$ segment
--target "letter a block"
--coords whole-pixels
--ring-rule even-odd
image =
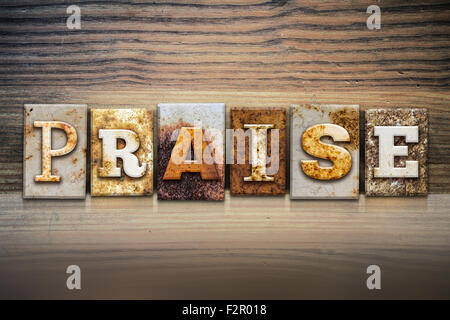
[[[227,144],[228,149],[227,156],[228,161],[231,165],[230,176],[230,185],[231,193],[237,195],[276,195],[285,194],[286,182],[286,110],[283,108],[231,108],[231,124],[232,132],[229,133]]]
[[[410,196],[427,194],[427,157],[428,135],[428,119],[426,109],[370,109],[366,111],[366,196]]]
[[[158,146],[157,187],[158,199],[163,200],[224,200],[224,174],[225,110],[225,105],[221,103],[213,103],[211,104],[158,104]]]
[[[151,195],[153,191],[153,112],[143,108],[128,109],[91,109],[91,196],[136,196]]]
[[[314,199],[318,198],[329,199],[339,198],[346,199],[359,198],[359,105],[292,105],[291,112],[291,180],[290,195],[292,199]]]
[[[80,105],[26,104],[24,108],[24,173],[23,198],[64,198],[81,199],[85,198],[86,190],[87,110],[87,105]]]

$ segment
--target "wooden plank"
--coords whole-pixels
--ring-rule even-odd
[[[437,169],[450,162],[449,64],[450,33],[450,7],[446,1],[385,1],[381,2],[382,22],[380,30],[368,30],[366,26],[366,9],[373,1],[267,1],[256,0],[143,1],[129,3],[105,1],[80,1],[82,30],[67,30],[66,23],[68,4],[55,0],[40,1],[20,0],[0,4],[0,138],[2,145],[0,152],[0,191],[21,190],[19,162],[22,158],[23,117],[21,111],[24,103],[86,103],[91,106],[144,105],[166,102],[204,102],[219,101],[227,103],[227,108],[235,106],[288,106],[293,103],[318,103],[359,104],[362,108],[410,107],[429,108],[429,142],[430,192],[450,192],[450,170]]]
[[[290,1],[270,2],[256,1],[249,5],[244,1],[223,1],[187,3],[183,1],[159,2],[117,3],[106,1],[79,3],[82,13],[82,30],[67,30],[65,22],[67,4],[54,0],[42,2],[19,1],[1,6],[0,12],[2,36],[2,84],[9,86],[32,87],[40,85],[96,87],[102,88],[125,85],[129,88],[163,87],[168,88],[223,88],[272,89],[382,88],[391,91],[401,88],[447,88],[448,82],[449,8],[445,1],[383,1],[382,8],[382,30],[368,30],[365,23],[367,18],[366,9],[372,1]]]
[[[435,298],[448,299],[450,295],[450,217],[448,213],[450,195],[430,195],[426,198],[368,198],[362,195],[358,201],[330,200],[290,201],[288,194],[284,197],[253,198],[232,197],[227,192],[225,202],[203,202],[187,206],[185,202],[157,201],[156,196],[139,198],[101,198],[88,196],[86,201],[67,200],[63,201],[22,200],[20,192],[0,195],[0,298],[154,298],[223,299],[370,298]],[[77,292],[67,290],[65,269],[72,264],[80,265],[82,273],[82,290]],[[376,292],[366,289],[366,267],[373,264],[379,265],[381,269],[382,290]]]

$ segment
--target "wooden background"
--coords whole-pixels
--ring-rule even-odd
[[[450,128],[449,97],[450,7],[446,1],[297,1],[231,0],[105,1],[18,0],[0,2],[0,189],[4,193],[0,199],[0,297],[95,297],[208,298],[253,297],[288,298],[311,297],[449,297],[450,235],[449,200],[450,184]],[[23,143],[23,103],[86,103],[90,106],[135,105],[154,107],[158,102],[225,102],[228,107],[265,105],[286,107],[293,103],[328,103],[359,104],[362,109],[374,107],[427,107],[430,113],[429,186],[433,195],[419,199],[362,199],[353,202],[315,201],[292,202],[285,198],[269,199],[228,199],[223,204],[195,203],[185,211],[186,204],[156,203],[154,199],[89,199],[85,201],[25,201],[21,200]],[[366,291],[364,267],[378,261],[388,266],[388,284],[380,294]],[[76,262],[83,265],[88,288],[78,293],[66,291],[64,266]],[[382,30],[368,30],[366,8],[374,3],[382,9]],[[81,8],[81,30],[68,30],[66,8],[74,3]]]
[[[430,109],[430,190],[437,193],[450,191],[450,172],[447,165],[450,161],[449,65],[450,31],[450,8],[445,1],[376,1],[382,8],[382,30],[368,30],[366,26],[366,8],[375,1],[226,1],[101,1],[4,1],[0,9],[0,103],[1,113],[0,190],[20,190],[22,185],[22,148],[23,122],[22,107],[24,103],[86,103],[92,106],[122,104],[148,105],[153,106],[160,102],[226,102],[227,106],[260,105],[288,106],[293,103],[331,103],[358,104],[362,107],[426,107]],[[68,30],[66,26],[66,7],[76,3],[81,9],[81,30]]]

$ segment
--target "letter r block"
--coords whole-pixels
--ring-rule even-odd
[[[317,105],[309,104],[307,105],[292,105],[291,110],[291,146],[290,150],[291,156],[291,182],[290,193],[291,199],[355,199],[359,197],[359,105]]]
[[[410,196],[427,194],[427,182],[428,176],[427,172],[428,118],[426,109],[392,108],[394,109],[370,109],[366,111],[366,196]]]
[[[230,165],[230,190],[232,195],[285,195],[286,183],[286,109],[276,107],[258,108],[247,108],[235,107],[231,109],[231,130],[228,134],[227,139],[227,161]]]
[[[24,108],[24,159],[23,198],[62,198],[81,199],[85,198],[86,188],[87,110],[87,105],[27,104]]]
[[[151,195],[153,191],[153,112],[144,108],[132,108],[128,109],[91,109],[91,196],[136,196]]]

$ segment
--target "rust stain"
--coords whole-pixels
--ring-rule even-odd
[[[85,198],[85,173],[78,180],[74,180],[74,176],[82,167],[85,171],[85,156],[80,150],[86,147],[86,113],[87,109],[85,105],[44,104],[24,105],[25,115],[24,135],[25,145],[24,151],[26,164],[24,175],[24,198],[46,197],[53,198]]]
[[[85,173],[86,173],[84,169],[80,169],[78,173],[75,175],[75,179],[79,180],[80,179],[83,177],[84,177]]]
[[[350,136],[350,142],[340,143],[336,143],[350,151],[357,150],[359,147],[359,112],[356,110],[344,107],[336,111],[329,112],[329,117],[332,123],[341,126],[346,129]]]
[[[320,105],[311,104],[307,104],[303,106],[305,107],[305,108],[309,110],[313,110],[318,111],[320,110]]]
[[[91,194],[95,196],[128,196],[151,195],[153,192],[153,112],[144,108],[134,109],[91,109]],[[147,169],[144,175],[139,178],[133,178],[126,175],[123,170],[123,164],[121,159],[117,159],[117,165],[121,170],[121,177],[100,177],[98,172],[101,166],[104,170],[105,175],[112,170],[113,166],[111,162],[102,160],[102,141],[98,137],[98,133],[99,129],[121,129],[130,130],[137,134],[139,145],[139,149],[134,153],[139,160],[139,163],[147,163]],[[122,139],[118,139],[116,148],[121,149],[125,147],[125,143]]]
[[[30,136],[34,136],[35,135],[34,132],[34,126],[33,128],[32,124],[27,124],[25,127],[25,135],[26,137]]]
[[[202,180],[200,174],[192,173],[185,173],[181,175],[181,179],[176,181],[164,180],[163,176],[166,171],[168,165],[176,142],[172,140],[172,136],[175,130],[185,127],[194,127],[194,125],[178,118],[178,121],[172,124],[160,126],[158,130],[158,175],[157,179],[158,187],[158,199],[181,200],[224,200],[224,164],[216,164],[215,169],[218,176],[218,180]]]
[[[266,174],[273,177],[274,181],[244,181],[244,178],[252,174],[252,166],[250,163],[249,136],[245,148],[245,164],[237,164],[237,156],[238,144],[234,140],[231,146],[227,146],[228,150],[234,153],[234,163],[230,165],[230,190],[232,194],[247,195],[283,195],[286,191],[286,109],[282,107],[268,107],[260,108],[238,107],[231,108],[231,129],[244,129],[245,124],[273,124],[273,129],[279,129],[279,146],[278,159],[273,158],[274,161],[278,161],[278,170],[276,173],[269,170],[271,163],[266,164]],[[268,128],[267,141],[267,157],[272,157],[272,136]],[[262,166],[260,165],[256,165],[256,172],[261,172]]]
[[[315,157],[328,160],[333,163],[333,167],[320,167],[317,160],[302,160],[301,165],[304,173],[310,177],[320,180],[335,180],[344,177],[350,170],[352,161],[350,154],[339,148],[333,145],[326,144],[320,141],[321,137],[329,135],[326,131],[327,130],[327,126],[323,124],[315,125],[307,129],[302,136],[302,144],[304,151]]]
[[[180,180],[183,172],[199,172],[203,180],[218,180],[219,178],[215,164],[210,164],[204,163],[200,164],[192,163],[187,164],[183,163],[177,164],[173,162],[173,157],[182,157],[187,158],[187,155],[183,155],[183,150],[188,150],[193,147],[197,159],[202,158],[205,150],[210,146],[204,139],[204,130],[202,130],[201,139],[202,145],[196,145],[194,137],[194,129],[187,129],[186,127],[182,127],[179,135],[174,147],[172,150],[171,158],[163,176],[163,180]],[[184,130],[189,133],[191,140],[187,142],[183,140],[184,135],[182,135]],[[178,149],[180,149],[180,154],[175,154]]]
[[[72,109],[70,110],[69,110],[65,112],[66,116],[73,116],[77,113],[77,109]]]

